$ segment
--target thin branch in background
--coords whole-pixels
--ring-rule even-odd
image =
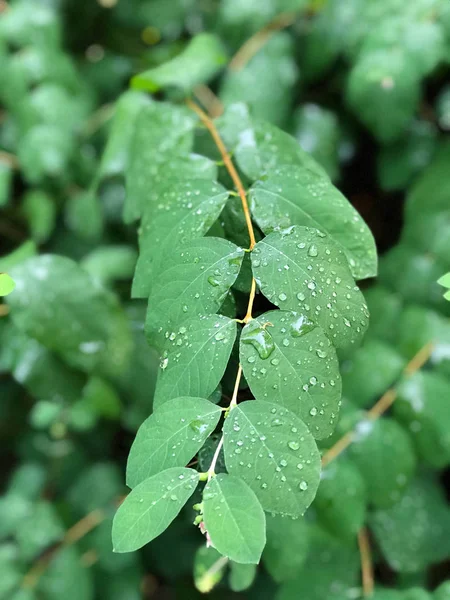
[[[372,558],[370,544],[369,535],[367,529],[363,527],[360,530],[358,534],[358,543],[361,560],[362,583],[363,587],[363,593],[364,599],[373,596],[374,584],[374,575]]]
[[[390,388],[368,412],[366,418],[373,421],[382,416],[390,407],[396,399],[398,394],[396,388]],[[403,376],[409,376],[421,369],[431,356],[433,349],[433,343],[430,342],[421,348],[406,366],[403,371]],[[322,458],[322,466],[326,466],[337,457],[353,442],[355,434],[355,429],[344,435],[331,449],[326,452]]]
[[[17,157],[14,155],[8,152],[4,151],[0,151],[0,163],[3,163],[7,165],[13,169],[18,169],[20,165],[19,166],[19,161]],[[0,6],[1,8],[1,3]]]
[[[228,66],[231,71],[241,71],[248,63],[263,47],[270,39],[275,32],[284,29],[293,24],[299,13],[294,12],[283,13],[277,16],[265,26],[248,39],[240,48],[232,58]]]

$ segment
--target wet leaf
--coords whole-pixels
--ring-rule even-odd
[[[113,547],[115,552],[130,552],[140,548],[161,534],[171,523],[194,492],[198,483],[198,473],[192,469],[182,468],[170,468],[143,481],[129,494],[119,508],[114,518],[112,534],[113,540]]]
[[[191,240],[167,256],[160,274],[152,283],[150,293],[146,323],[146,334],[150,344],[161,347],[179,325],[193,316],[218,312],[229,290],[238,276],[244,254],[243,250],[226,240],[209,237]]]
[[[285,407],[297,415],[307,426],[315,438],[320,439],[328,436],[332,433],[338,414],[341,391],[341,385],[338,362],[335,349],[320,327],[315,325],[301,314],[284,311],[270,311],[259,317],[250,321],[243,329],[240,340],[240,356],[245,376],[256,399],[271,402]]]
[[[293,413],[284,408],[267,402],[249,401],[240,404],[232,410],[224,426],[224,450],[227,469],[231,474],[243,479],[255,493],[265,510],[274,513],[295,516],[302,516],[315,496],[319,482],[320,468],[320,457],[315,443],[305,424]]]
[[[127,466],[127,484],[131,489],[154,474],[171,467],[184,466],[191,460],[202,446],[217,424],[222,413],[221,409],[207,400],[201,398],[183,397],[170,400],[159,407],[140,427],[129,454]]]
[[[147,298],[150,293],[153,279],[164,267],[164,259],[174,252],[175,248],[193,239],[204,236],[208,230],[218,217],[228,198],[228,193],[221,185],[207,180],[194,179],[190,180],[173,180],[167,184],[163,193],[159,196],[157,205],[148,207],[143,218],[139,240],[140,253],[132,289],[133,297],[140,297]]]
[[[355,284],[342,251],[325,235],[314,229],[295,226],[288,229],[271,233],[257,244],[252,253],[252,266],[255,279],[262,292],[270,301],[283,309],[298,312],[321,326],[336,348],[347,348],[357,343],[362,337],[368,325],[368,313],[364,298]]]
[[[377,260],[375,244],[372,234],[362,218],[342,194],[335,188],[327,177],[313,172],[307,167],[283,166],[268,174],[266,178],[255,183],[249,191],[249,197],[252,213],[260,228],[267,234],[275,229],[284,228],[294,225],[318,229],[329,236],[330,241],[334,243],[345,253],[353,276],[357,279],[362,279],[375,276],[377,272]]]
[[[155,393],[154,402],[155,408],[173,398],[187,395],[205,398],[213,392],[219,383],[224,373],[236,336],[236,322],[220,315],[210,315],[192,318],[173,332],[166,344],[160,367]]]
[[[211,479],[206,486],[203,493],[203,508],[204,524],[213,545],[221,554],[238,563],[247,563],[258,564],[266,541],[265,530],[265,515],[260,503],[254,493],[242,479],[226,474],[219,474]]]

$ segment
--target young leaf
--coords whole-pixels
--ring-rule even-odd
[[[314,439],[305,425],[296,415],[284,408],[268,402],[251,401],[240,404],[232,410],[224,426],[224,447],[226,467],[231,474],[241,478],[252,488],[265,510],[274,513],[295,516],[302,516],[315,497],[320,477],[320,456]]]
[[[267,543],[263,555],[263,561],[266,568],[274,580],[278,583],[291,579],[296,576],[306,559],[309,549],[309,527],[306,521],[302,518],[297,518],[283,517],[279,515],[268,516],[266,521],[267,527]]]
[[[265,530],[265,517],[264,512],[255,494],[242,479],[226,474],[219,474],[211,479],[206,486],[203,493],[203,513],[205,526],[214,547],[223,555],[238,563],[249,563],[258,564],[266,541]]]
[[[2,296],[6,296],[8,295],[15,289],[16,285],[13,279],[6,273],[0,273],[0,297]]]
[[[151,102],[148,106],[144,106],[135,122],[134,133],[129,148],[130,155],[126,174],[127,190],[126,202],[124,208],[124,221],[129,222],[139,219],[145,207],[152,180],[150,167],[154,168],[176,157],[183,156],[190,152],[193,144],[193,132],[197,119],[193,112],[186,108],[162,102]]]
[[[149,299],[149,308],[145,325],[147,337],[151,344],[161,348],[174,329],[189,318],[203,314],[214,313],[219,310],[229,290],[238,276],[244,254],[243,250],[226,240],[212,237],[193,239],[179,247],[168,256],[159,275],[152,284]]]
[[[170,468],[143,481],[129,494],[119,508],[114,518],[112,533],[114,552],[129,552],[139,549],[162,533],[177,516],[184,505],[194,492],[198,484],[199,476],[197,472],[191,469],[183,468]]]
[[[186,93],[198,84],[206,83],[222,69],[227,60],[226,51],[221,41],[216,35],[208,33],[201,33],[192,38],[182,53],[171,60],[137,75],[132,78],[131,85],[134,89],[145,90],[153,93],[163,88],[178,87]]]
[[[353,276],[357,279],[362,279],[375,276],[377,272],[377,257],[374,239],[369,229],[361,217],[343,195],[335,188],[327,177],[313,172],[306,167],[282,166],[263,179],[254,183],[249,192],[249,196],[252,214],[260,227],[266,234],[278,228],[285,228],[294,225],[316,228],[328,235],[330,240],[335,243],[346,256]]]
[[[329,237],[315,229],[294,226],[285,230],[271,233],[257,244],[252,253],[252,264],[254,276],[262,292],[271,302],[284,309],[298,312],[320,326],[336,347],[347,348],[357,343],[362,337],[368,325],[368,311],[362,294],[355,284],[343,253],[332,241]]]
[[[157,407],[170,399],[186,395],[206,398],[214,391],[223,376],[236,336],[236,322],[226,317],[219,315],[209,315],[192,318],[172,333],[167,343],[163,357],[155,391],[154,406]]]
[[[201,398],[183,397],[168,401],[158,408],[140,427],[130,451],[127,466],[127,484],[131,489],[154,474],[171,467],[184,466],[193,458],[217,425],[222,411],[209,401]]]
[[[196,552],[194,560],[193,576],[195,587],[202,593],[209,593],[223,578],[228,561],[227,557],[223,557],[214,547],[201,546]]]
[[[277,310],[268,312],[249,322],[243,329],[240,340],[240,355],[245,377],[256,399],[270,402],[283,406],[299,416],[316,439],[328,437],[333,431],[338,414],[341,394],[341,384],[338,362],[335,349],[321,328],[297,313]]]
[[[231,570],[229,578],[230,587],[234,592],[238,592],[243,591],[249,588],[252,584],[255,578],[257,570],[256,565],[252,564],[247,564],[237,563],[233,561],[230,563]]]
[[[166,185],[158,198],[158,203],[147,208],[142,221],[141,233],[139,238],[140,254],[136,269],[132,292],[133,297],[148,297],[150,293],[152,280],[158,272],[164,268],[164,259],[173,252],[175,247],[193,239],[201,237],[205,234],[218,217],[228,198],[228,192],[219,184],[212,181],[200,179],[184,180],[175,179]]]

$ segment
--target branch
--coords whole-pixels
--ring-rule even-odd
[[[393,403],[396,400],[398,392],[394,387],[388,390],[372,408],[367,414],[367,419],[374,421],[383,415]],[[406,366],[403,371],[403,376],[410,376],[421,368],[430,358],[433,348],[433,344],[429,342],[417,352],[417,353]],[[355,434],[355,429],[347,433],[330,449],[326,452],[322,458],[322,467],[327,465],[341,454],[353,441]]]
[[[358,542],[361,561],[362,580],[363,588],[363,596],[366,598],[372,596],[374,588],[374,576],[373,567],[369,537],[367,529],[363,527],[358,533]]]
[[[286,12],[277,16],[260,30],[253,35],[243,44],[230,61],[228,68],[232,71],[241,71],[248,63],[270,39],[275,32],[283,29],[293,24],[297,16],[296,12]]]
[[[100,509],[96,509],[81,519],[65,533],[64,537],[58,545],[40,558],[33,564],[28,572],[24,577],[22,583],[22,588],[29,589],[34,589],[42,576],[47,569],[51,561],[61,549],[73,545],[103,522],[107,515],[106,512]]]

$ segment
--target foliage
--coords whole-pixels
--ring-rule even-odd
[[[377,566],[373,600],[447,598],[450,513],[444,497],[450,461],[450,323],[450,242],[449,111],[450,7],[447,0],[348,0],[309,1],[303,0],[205,0],[100,0],[96,2],[11,0],[0,4],[0,60],[4,82],[0,90],[0,297],[0,366],[3,419],[1,431],[7,476],[0,502],[0,600],[104,599],[132,600],[144,597],[195,598],[199,592],[224,599],[242,591],[248,598],[324,600],[359,598],[371,594],[370,573]],[[379,271],[376,246],[382,250]]]

